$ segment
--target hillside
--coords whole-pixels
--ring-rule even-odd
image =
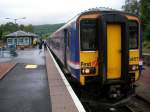
[[[43,36],[47,36],[54,32],[55,31],[63,25],[65,24],[63,23],[59,23],[61,24],[52,24],[38,25],[34,25],[33,27],[34,33],[35,33],[43,37]]]

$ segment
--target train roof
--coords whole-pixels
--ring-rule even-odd
[[[109,13],[113,13],[124,14],[139,17],[137,15],[133,14],[118,10],[110,8],[102,7],[95,7],[97,8],[92,8],[84,11],[78,14],[72,18],[68,21],[67,20],[66,24],[61,27],[52,34],[52,35],[57,32],[63,29],[67,26],[71,24],[70,23],[74,22],[75,21],[81,16],[85,14],[86,14],[90,13],[88,14],[93,13],[99,12],[104,14]]]
[[[106,13],[114,13],[123,14],[135,16],[137,17],[137,15],[125,12],[125,11],[118,10],[110,8],[100,7],[95,7],[97,8],[93,8],[86,10],[85,11],[80,13],[80,15],[89,13],[100,12],[105,14]]]

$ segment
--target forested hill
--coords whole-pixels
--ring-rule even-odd
[[[61,24],[52,24],[38,25],[34,25],[33,27],[34,33],[35,33],[43,37],[44,36],[48,36],[59,28],[65,24],[63,23],[59,23]]]

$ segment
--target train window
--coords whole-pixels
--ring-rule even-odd
[[[64,30],[65,39],[65,43],[68,48],[70,44],[70,31],[67,29]]]
[[[128,28],[129,30],[129,49],[137,49],[138,47],[138,23],[135,21],[130,21],[129,24]]]
[[[70,44],[70,32],[68,30],[67,35],[67,45],[69,48]]]
[[[96,26],[96,20],[82,20],[80,23],[80,35],[81,49],[83,51],[92,50],[92,51],[97,49],[96,39],[97,35],[97,26],[96,28],[97,24]]]

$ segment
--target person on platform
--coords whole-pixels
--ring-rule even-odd
[[[42,52],[42,48],[43,42],[40,38],[39,45],[39,51],[40,49],[39,54]]]
[[[44,50],[47,50],[47,44],[45,39],[43,43],[44,43]]]

